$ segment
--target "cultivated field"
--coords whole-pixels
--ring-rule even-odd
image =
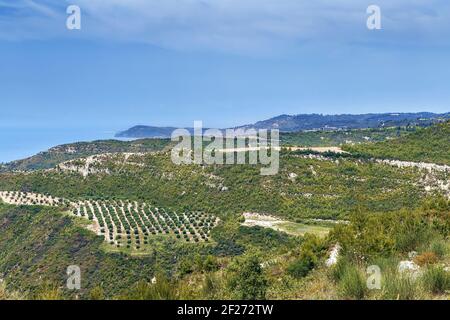
[[[73,215],[89,220],[91,223],[88,228],[97,234],[103,236],[106,242],[118,248],[124,247],[134,250],[139,250],[149,243],[149,237],[160,235],[170,236],[186,242],[208,242],[210,231],[218,224],[219,219],[214,216],[198,212],[179,213],[175,212],[168,212],[164,209],[153,207],[146,203],[117,200],[106,200],[100,201],[86,200],[74,202],[40,194],[11,191],[2,191],[0,195],[0,200],[8,204],[21,205],[66,206]]]

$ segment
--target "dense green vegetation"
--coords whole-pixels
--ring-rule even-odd
[[[87,157],[93,155],[107,153],[118,153],[122,152],[135,153],[161,151],[166,149],[173,144],[169,139],[148,138],[130,141],[110,140],[103,140],[88,142],[81,142],[57,146],[28,158],[19,160],[4,164],[0,164],[0,172],[11,171],[26,171],[52,168],[60,163],[82,157]],[[343,144],[352,143],[378,142],[391,138],[399,137],[415,131],[417,127],[397,127],[393,128],[359,129],[351,130],[321,131],[281,133],[281,144],[310,147],[331,146],[339,146]]]
[[[282,145],[289,145],[309,147],[317,147],[340,146],[346,144],[357,144],[361,143],[385,141],[387,139],[391,139],[400,137],[414,131],[416,127],[395,127],[391,128],[362,129],[352,130],[314,131],[304,132],[282,133],[281,136],[281,141]]]
[[[383,155],[352,149],[353,154],[314,153],[306,151],[281,151],[279,174],[272,176],[260,176],[260,165],[174,165],[163,142],[140,141],[150,149],[159,149],[163,152],[130,155],[126,157],[120,154],[101,157],[91,164],[79,156],[67,166],[51,170],[0,173],[0,190],[14,199],[21,199],[31,206],[13,206],[0,203],[0,278],[4,280],[0,292],[0,298],[24,298],[47,299],[63,298],[100,299],[312,299],[393,299],[448,298],[449,274],[445,268],[450,265],[450,205],[447,194],[439,187],[449,182],[449,173],[396,167],[371,161],[370,157]],[[350,148],[370,148],[403,142],[406,148],[411,148],[411,155],[425,161],[424,155],[443,160],[447,156],[440,152],[428,153],[426,143],[419,143],[418,139],[435,139],[430,144],[448,151],[448,123],[427,129],[420,129],[406,135],[406,131],[369,130],[373,139],[386,139],[387,135],[398,134],[398,139],[372,144],[361,144]],[[268,214],[286,221],[333,229],[329,234],[320,234],[309,227],[311,234],[296,236],[266,228],[242,226],[244,212]],[[79,292],[66,289],[66,268],[70,265],[80,265],[82,273],[82,288]],[[377,264],[382,271],[382,290],[368,290],[366,267]],[[420,266],[421,272],[415,279],[399,274],[398,264],[406,259]],[[342,247],[337,264],[329,268],[324,266],[331,250],[337,243]],[[306,145],[321,137],[316,132],[289,136]],[[100,237],[90,230],[92,220],[97,220],[103,231]],[[327,139],[336,143],[347,135],[343,132],[330,133]],[[92,165],[95,170],[83,174],[76,169]],[[44,195],[37,200],[27,193],[38,193]],[[220,217],[220,222],[216,226],[209,217]],[[367,134],[351,130],[350,135],[359,136]],[[192,212],[191,216],[178,215],[174,212]],[[133,250],[144,244],[145,250]],[[122,236],[117,239],[118,225]],[[425,151],[416,153],[412,147]],[[54,207],[43,207],[50,202]]]
[[[282,154],[279,174],[272,176],[260,176],[258,166],[236,165],[198,166],[194,165],[178,166],[171,162],[169,153],[164,154],[146,155],[138,159],[145,165],[139,166],[116,164],[108,161],[101,166],[108,168],[112,174],[102,173],[88,176],[84,178],[78,173],[54,171],[17,174],[2,174],[0,182],[0,190],[31,191],[74,200],[94,199],[115,199],[143,201],[166,210],[206,212],[220,217],[231,216],[236,217],[245,212],[258,212],[279,215],[294,221],[305,218],[342,219],[358,206],[363,205],[371,211],[393,211],[404,207],[412,208],[417,206],[424,191],[420,185],[410,183],[420,179],[420,173],[411,168],[400,169],[386,165],[380,165],[362,161],[356,162],[352,159],[340,159],[323,161],[315,159],[306,159],[295,153]],[[294,180],[289,177],[292,172],[297,176]]]
[[[398,138],[393,140],[375,143],[370,143],[352,146],[348,145],[343,148],[350,152],[364,154],[372,157],[394,159],[413,161],[419,161],[442,164],[450,165],[450,121],[427,128],[415,128],[413,133]]]
[[[449,299],[448,292],[450,288],[450,275],[444,268],[450,261],[449,222],[450,202],[442,198],[429,199],[419,210],[407,210],[396,213],[373,215],[361,211],[352,213],[351,224],[338,226],[328,238],[322,239],[311,235],[304,237],[300,243],[286,251],[267,256],[260,252],[249,251],[236,258],[221,260],[220,267],[207,270],[203,268],[195,268],[180,278],[174,279],[168,287],[166,280],[161,286],[145,284],[140,286],[150,293],[146,298],[157,298],[170,290],[170,298],[225,299],[229,298],[250,299]],[[329,268],[324,267],[324,261],[327,256],[328,248],[337,241],[344,244],[337,264]],[[421,268],[418,274],[401,273],[397,268],[400,261],[409,259],[412,250],[417,253],[413,261]],[[371,289],[367,287],[368,274],[367,267],[376,265],[381,272],[380,289]],[[186,284],[194,281],[200,285],[196,289],[186,290]],[[131,295],[140,290],[138,288],[130,290]]]
[[[0,171],[23,171],[53,168],[57,164],[82,157],[105,153],[130,152],[145,152],[160,151],[170,145],[172,141],[165,139],[144,139],[142,140],[127,141],[111,140],[104,140],[89,142],[81,142],[63,145],[55,147],[28,158],[11,162],[0,166]]]
[[[47,286],[52,286],[56,285],[62,297],[73,298],[77,295],[83,298],[88,298],[91,290],[99,286],[107,297],[111,298],[123,292],[132,285],[140,281],[149,281],[157,274],[172,275],[176,270],[176,263],[184,257],[194,256],[197,254],[206,256],[215,246],[189,245],[169,239],[160,239],[151,241],[153,249],[149,255],[135,257],[103,250],[104,245],[102,237],[98,237],[83,227],[86,222],[81,219],[74,220],[54,209],[38,207],[17,207],[0,205],[0,227],[2,231],[0,235],[0,273],[11,290],[17,290],[30,297],[37,297],[42,290],[48,290]],[[82,273],[82,290],[74,293],[64,289],[67,277],[66,270],[69,265],[79,265]]]
[[[331,271],[331,277],[335,282],[342,297],[352,299],[374,298],[389,299],[419,299],[428,298],[434,295],[441,295],[445,300],[446,294],[450,288],[450,273],[443,268],[450,261],[450,201],[442,198],[425,203],[420,210],[409,211],[403,210],[393,214],[383,214],[373,215],[362,212],[355,212],[352,216],[352,224],[337,226],[330,236],[333,242],[337,242],[342,245],[344,254],[340,259],[338,263]],[[382,273],[381,289],[370,293],[365,284],[365,268],[371,265],[379,266]],[[397,268],[399,261],[411,259],[411,252],[415,253],[413,260],[421,271],[414,274],[401,274]]]

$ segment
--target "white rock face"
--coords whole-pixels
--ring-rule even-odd
[[[56,166],[56,170],[68,172],[75,172],[80,174],[84,177],[94,174],[104,173],[110,175],[110,171],[105,164],[110,163],[116,165],[119,170],[126,165],[131,165],[139,167],[143,167],[144,165],[141,160],[142,157],[150,153],[106,153],[104,154],[100,154],[89,156],[89,157],[71,160],[61,163]]]
[[[289,180],[293,181],[293,183],[298,176],[296,173],[290,173],[289,176]]]
[[[317,172],[315,171],[313,166],[311,164],[310,168],[311,172],[314,176],[317,176]]]
[[[336,244],[331,251],[329,258],[327,259],[325,263],[327,267],[330,267],[335,266],[338,260],[341,249],[342,249],[340,245],[338,244]]]
[[[412,261],[401,261],[398,266],[398,272],[401,274],[408,275],[412,277],[412,278],[416,278],[420,275],[421,271],[419,266],[415,263]]]
[[[417,162],[404,161],[394,160],[386,160],[376,159],[375,161],[378,163],[383,164],[387,164],[401,168],[410,167],[414,167],[416,168],[428,170],[429,172],[433,171],[433,170],[442,172],[446,172],[450,171],[450,166],[444,165],[440,165],[431,163]]]

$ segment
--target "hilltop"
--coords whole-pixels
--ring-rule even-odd
[[[163,150],[170,144],[170,140],[160,139],[143,139],[141,140],[128,141],[110,140],[101,140],[89,142],[81,142],[56,146],[46,151],[37,154],[28,158],[14,161],[8,163],[0,166],[0,171],[23,171],[45,169],[49,169],[63,162],[83,157],[86,157],[98,154],[125,152],[154,152]]]
[[[10,162],[0,166],[0,171],[25,171],[45,169],[49,169],[61,163],[71,160],[83,157],[87,157],[100,154],[117,153],[136,153],[155,152],[165,150],[172,145],[170,139],[158,138],[145,138],[131,141],[109,140],[100,140],[89,142],[81,142],[56,146],[46,151],[41,152],[31,157]],[[281,133],[280,137],[282,145],[295,145],[307,147],[317,147],[340,146],[346,143],[362,143],[370,141],[381,141],[407,134],[414,128],[400,127],[395,128],[360,129],[350,130],[339,130]]]
[[[263,121],[258,122],[254,124],[246,125],[238,128],[274,129],[278,129],[283,132],[291,132],[309,130],[325,130],[348,129],[378,128],[404,126],[428,126],[444,119],[450,118],[450,113],[442,114],[437,114],[425,112],[419,113],[394,113],[372,114],[362,114],[358,115],[352,114],[329,115],[315,114],[282,115]]]
[[[426,112],[418,113],[399,113],[367,114],[355,115],[349,114],[333,115],[311,114],[287,115],[281,115],[267,120],[261,121],[251,124],[235,127],[238,129],[277,129],[283,132],[334,130],[341,130],[371,128],[377,128],[405,126],[428,126],[450,118],[450,113],[441,114],[437,114]],[[118,137],[137,138],[152,138],[156,137],[161,138],[169,138],[175,128],[171,127],[161,127],[138,125],[115,135]],[[193,128],[185,128],[191,132],[193,132]]]

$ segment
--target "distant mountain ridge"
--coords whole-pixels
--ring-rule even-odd
[[[427,126],[450,119],[450,113],[438,114],[427,112],[420,112],[418,113],[403,113],[361,114],[357,115],[353,114],[327,115],[317,114],[281,115],[273,118],[242,126],[234,127],[237,129],[277,129],[283,132],[310,131],[349,129],[377,128],[399,126]],[[118,133],[115,137],[132,138],[169,138],[176,128],[172,127],[160,127],[139,125]],[[193,128],[184,128],[193,133]]]
[[[123,138],[143,138],[166,139],[171,137],[173,131],[180,129],[187,129],[191,134],[195,133],[193,128],[186,128],[164,127],[149,126],[141,125],[137,125],[127,130],[117,133],[114,137]],[[203,131],[207,130],[207,128],[203,128]]]
[[[120,132],[115,135],[115,137],[128,138],[165,138],[170,137],[173,131],[178,128],[172,127],[159,127],[153,126],[137,125],[125,131]]]
[[[410,125],[425,126],[450,118],[450,113],[442,114],[437,114],[425,112],[419,113],[394,113],[372,114],[365,114],[355,115],[351,114],[331,115],[311,114],[289,115],[282,115],[266,120],[257,122],[257,123],[240,127],[241,128],[270,129],[278,129],[284,132],[291,132],[307,130],[325,130],[348,129],[354,129],[373,128]]]

